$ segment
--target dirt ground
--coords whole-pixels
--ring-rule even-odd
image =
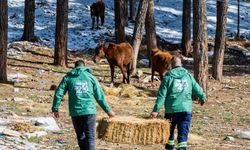
[[[240,64],[236,61],[243,59],[239,57],[227,55],[225,62],[236,62],[236,63],[225,64],[224,70],[225,76],[221,83],[214,80],[210,77],[208,85],[208,100],[203,107],[194,102],[193,107],[193,116],[188,144],[188,148],[193,150],[216,149],[234,150],[237,149],[250,149],[250,141],[238,137],[239,131],[250,131],[250,68],[249,61]],[[8,74],[15,74],[19,73],[29,76],[16,81],[14,85],[0,84],[0,107],[6,109],[1,109],[0,117],[14,116],[19,117],[44,116],[50,116],[54,91],[49,89],[52,84],[58,85],[65,73],[73,67],[73,62],[77,60],[82,59],[86,61],[86,65],[90,67],[94,70],[94,74],[104,87],[109,87],[110,76],[109,68],[107,63],[95,64],[92,61],[92,56],[88,54],[75,54],[69,56],[69,68],[59,67],[53,66],[53,50],[48,48],[41,47],[24,42],[18,45],[26,50],[19,54],[8,56]],[[144,73],[141,78],[132,78],[132,84],[137,90],[134,95],[124,96],[117,94],[106,92],[106,96],[109,103],[118,116],[127,116],[148,117],[152,110],[159,85],[159,81],[143,83],[143,78],[150,75],[150,68],[140,68]],[[78,149],[76,139],[67,108],[67,95],[64,99],[60,108],[60,119],[57,121],[63,132],[58,133],[51,133],[44,137],[32,140],[32,142],[38,143],[44,145],[60,145],[61,149]],[[164,145],[136,145],[116,143],[110,143],[97,138],[96,145],[98,150],[104,149],[109,150],[129,150],[133,149],[148,150],[161,150]],[[121,75],[117,68],[114,88],[120,88]],[[26,103],[20,103],[11,101],[15,97],[19,97],[28,99],[33,101]],[[98,117],[107,116],[98,105]],[[232,136],[236,140],[223,140],[227,136]],[[62,144],[50,139],[61,139]],[[163,111],[159,117],[163,119]],[[191,68],[189,65],[185,67]]]

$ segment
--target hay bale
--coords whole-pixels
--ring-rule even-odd
[[[106,118],[102,118],[99,122],[97,127],[98,137],[104,140],[111,142],[117,143],[136,144],[145,144],[143,145],[152,144],[164,144],[167,142],[169,135],[169,131],[170,125],[168,121],[167,120],[155,119],[144,119],[132,117],[115,117],[110,119]]]

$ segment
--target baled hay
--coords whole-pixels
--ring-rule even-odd
[[[137,97],[139,93],[137,89],[137,88],[132,85],[128,84],[121,84],[120,87],[121,88],[120,93],[119,93],[121,97],[131,98],[136,97]]]
[[[170,125],[168,121],[167,120],[155,119],[143,119],[131,117],[115,117],[110,119],[106,118],[103,118],[99,121],[97,129],[98,134],[98,138],[100,138],[107,141],[116,143],[137,144],[164,144],[167,142],[169,135],[169,131]]]
[[[13,125],[13,130],[19,131],[22,132],[32,132],[39,131],[43,130],[39,127],[34,126],[31,122],[18,122]]]

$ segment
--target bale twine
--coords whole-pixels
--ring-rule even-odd
[[[137,144],[141,144],[145,145],[150,144],[164,144],[167,142],[169,135],[169,131],[170,125],[168,121],[167,120],[155,119],[146,119],[131,117],[115,117],[110,119],[106,118],[103,118],[99,121],[97,129],[98,134],[98,138],[100,138],[107,141],[116,143]]]

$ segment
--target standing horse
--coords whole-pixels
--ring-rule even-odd
[[[96,17],[97,23],[97,29],[99,29],[99,16],[101,19],[101,25],[105,24],[104,23],[105,13],[105,6],[104,2],[101,1],[97,1],[99,2],[93,3],[90,7],[90,13],[92,20],[92,29],[94,29],[95,19]]]
[[[170,53],[166,51],[162,51],[158,49],[153,49],[151,53],[152,66],[151,70],[152,69],[151,79],[152,83],[154,81],[154,77],[155,71],[159,73],[160,79],[162,80],[164,75],[171,67],[171,62],[173,57]]]
[[[108,60],[111,71],[111,84],[113,84],[114,80],[114,76],[115,66],[118,66],[120,69],[123,75],[123,82],[124,84],[126,79],[128,84],[130,82],[129,79],[132,57],[133,50],[132,46],[128,43],[122,43],[118,44],[110,43],[106,42],[106,43],[99,45],[96,49],[96,53],[93,59],[93,60],[95,63],[100,61],[100,59],[106,57],[107,61]],[[126,76],[126,72],[127,70],[127,74]]]

